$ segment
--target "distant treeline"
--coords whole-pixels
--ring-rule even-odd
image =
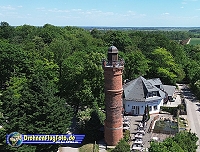
[[[189,32],[200,33],[200,29],[192,29],[194,30],[189,30]]]

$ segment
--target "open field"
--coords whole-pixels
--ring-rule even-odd
[[[200,38],[191,38],[190,43],[188,44],[193,45],[200,44]]]

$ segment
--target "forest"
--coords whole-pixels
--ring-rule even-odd
[[[164,84],[168,84],[185,83],[189,84],[199,98],[200,96],[200,45],[182,45],[180,41],[193,37],[197,37],[196,31],[158,31],[116,30],[100,31],[96,29],[88,30],[78,27],[67,26],[65,27],[60,27],[49,24],[39,27],[29,25],[25,25],[14,27],[5,22],[1,22],[0,27],[0,119],[0,125],[4,127],[0,131],[0,141],[3,141],[0,146],[0,150],[5,149],[8,151],[26,150],[31,151],[43,151],[44,149],[55,150],[59,145],[24,145],[16,149],[6,145],[5,140],[6,133],[17,131],[23,134],[34,134],[38,133],[49,134],[60,134],[65,133],[71,124],[71,120],[77,113],[80,109],[96,107],[96,109],[100,108],[104,109],[104,81],[102,65],[102,60],[106,58],[108,48],[113,45],[117,47],[119,51],[119,57],[125,60],[125,66],[122,78],[131,80],[141,76],[148,78],[160,78]]]

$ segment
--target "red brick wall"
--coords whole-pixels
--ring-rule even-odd
[[[106,118],[104,127],[105,129],[104,137],[107,144],[113,146],[111,145],[116,145],[123,136],[123,132],[122,115],[122,107],[123,109],[122,96],[123,91],[122,84],[122,73],[123,67],[115,68],[117,67],[104,67],[105,91],[105,96],[106,114]]]
[[[123,129],[122,128],[120,129],[109,129],[105,127],[105,142],[109,145],[113,146],[117,145],[117,144],[122,137],[123,139]]]
[[[122,89],[122,70],[124,69],[120,68],[104,67],[104,72],[105,86],[105,90],[118,90]]]

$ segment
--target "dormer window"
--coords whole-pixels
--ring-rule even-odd
[[[151,93],[154,95],[152,96],[157,96],[157,92],[155,91]]]
[[[152,97],[153,96],[152,92],[148,92],[147,97],[148,99],[148,97]]]
[[[154,92],[148,92],[147,97],[148,98],[149,97],[158,96],[158,95],[157,91],[152,91]]]

